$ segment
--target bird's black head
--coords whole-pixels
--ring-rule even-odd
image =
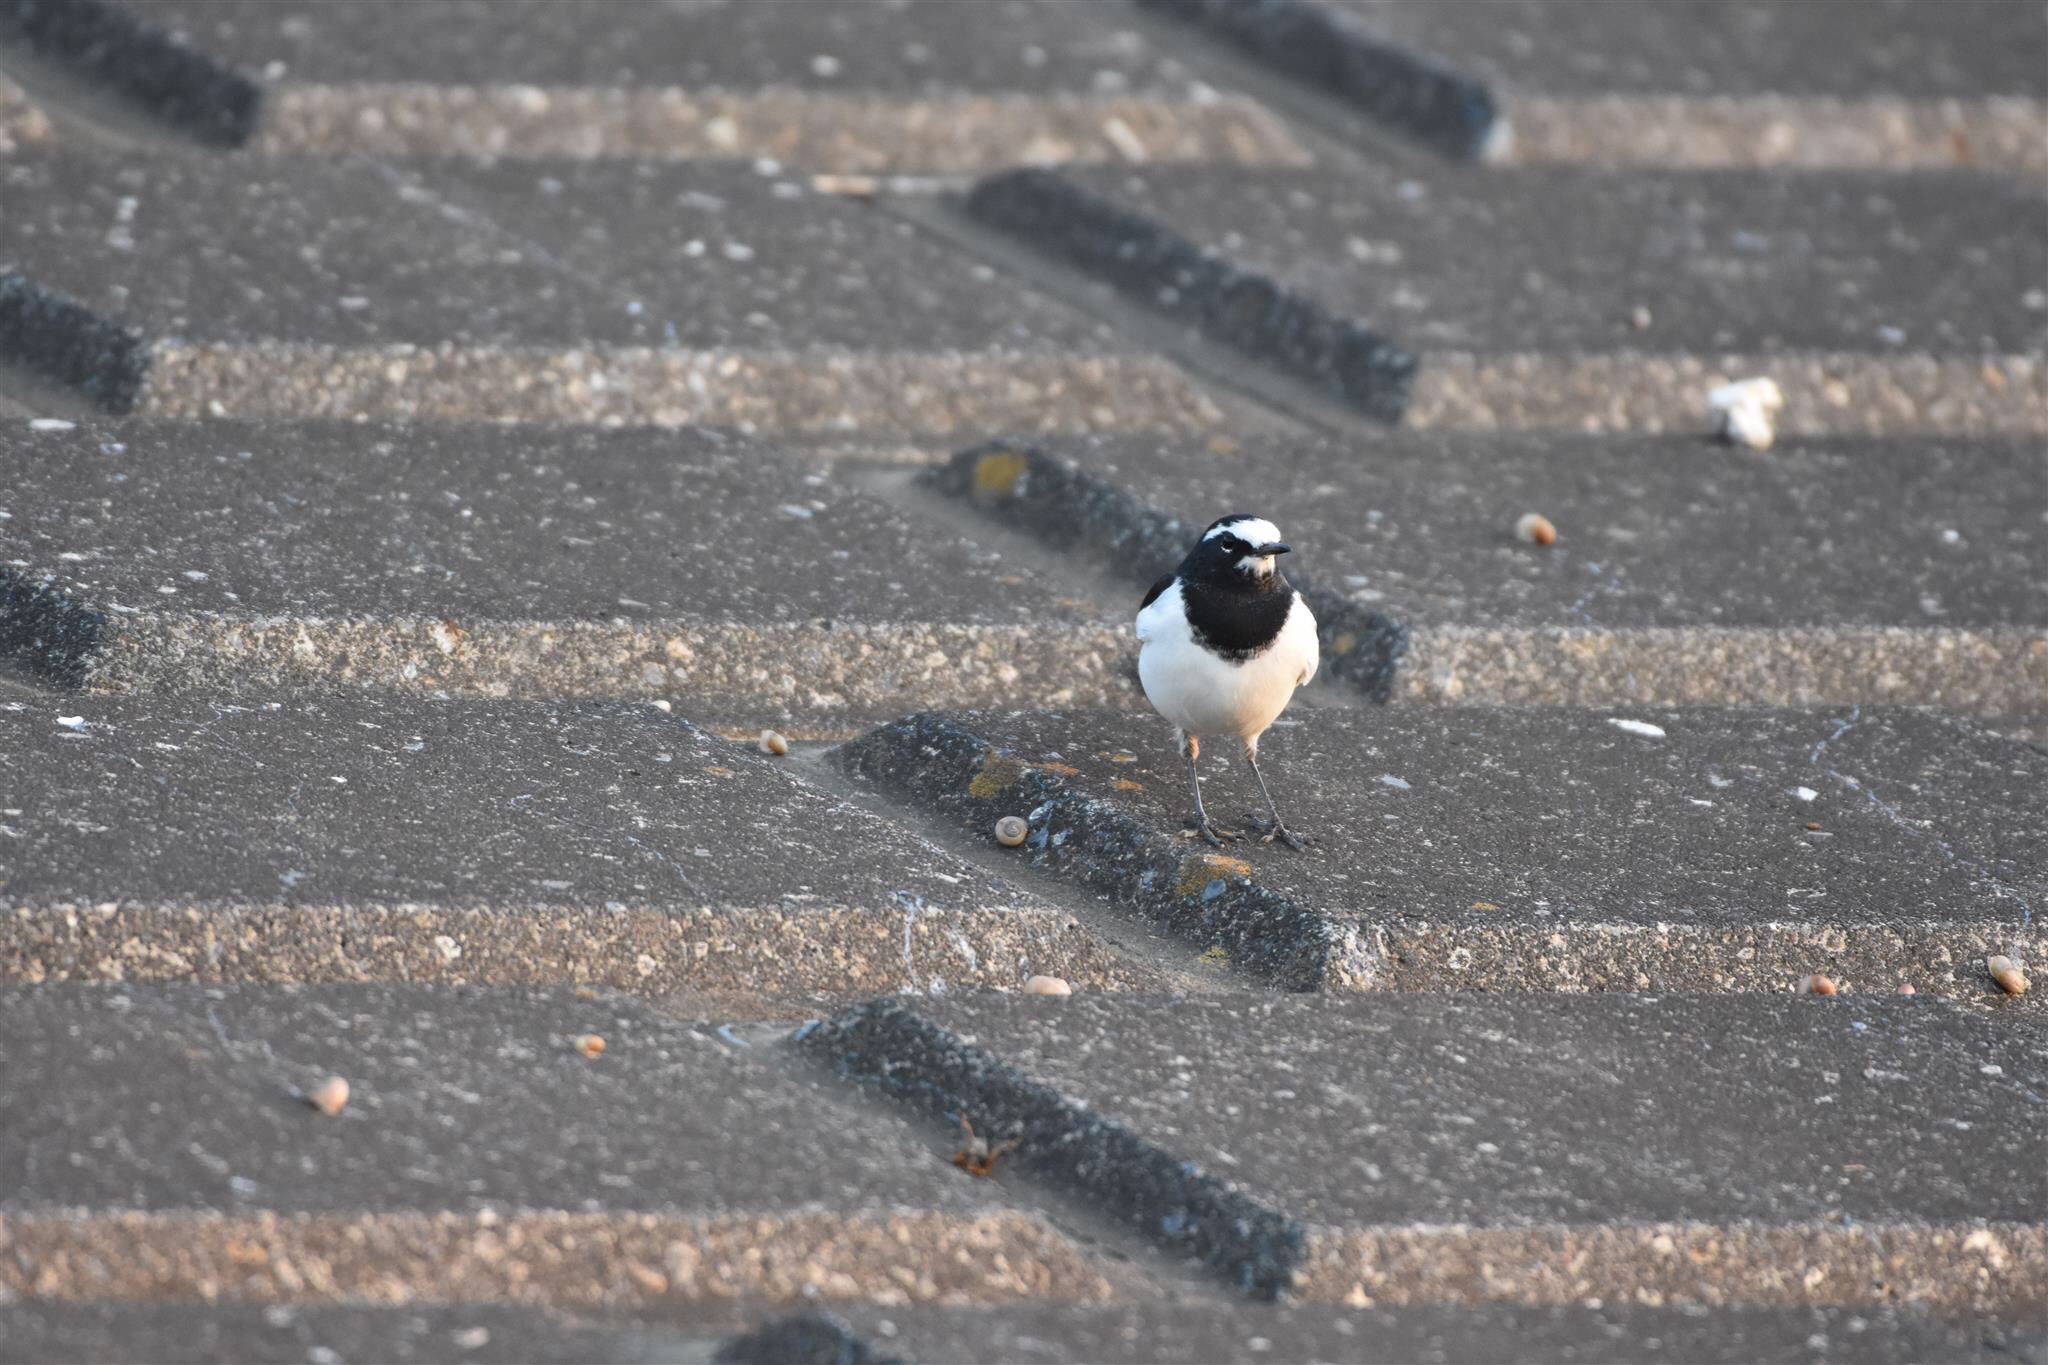
[[[1276,557],[1289,551],[1276,526],[1266,520],[1245,514],[1236,514],[1218,519],[1207,528],[1178,571],[1183,580],[1260,592],[1287,586],[1278,570]]]

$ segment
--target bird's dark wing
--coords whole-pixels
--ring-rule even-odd
[[[1151,606],[1174,581],[1174,575],[1169,574],[1158,579],[1147,592],[1140,605],[1140,612]]]

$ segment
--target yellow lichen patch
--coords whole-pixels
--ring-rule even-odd
[[[1080,776],[1080,769],[1064,763],[1052,761],[1042,761],[1032,766],[1038,770],[1051,772],[1066,777]]]
[[[1228,952],[1221,945],[1214,945],[1202,952],[1200,960],[1205,964],[1218,967],[1228,966],[1230,960]]]
[[[1473,910],[1486,911],[1497,911],[1500,907],[1495,903],[1484,901],[1473,902],[1471,907]]]
[[[1332,653],[1339,655],[1344,655],[1352,652],[1356,649],[1358,642],[1355,636],[1347,631],[1339,634],[1332,642]]]
[[[1118,751],[1110,756],[1110,761],[1121,764],[1137,762],[1137,755],[1127,751]]]
[[[1210,882],[1220,879],[1249,878],[1253,872],[1252,865],[1246,860],[1219,854],[1201,854],[1182,860],[1175,889],[1177,895],[1188,896],[1200,893]]]
[[[1114,790],[1122,792],[1142,792],[1144,788],[1143,784],[1136,781],[1124,778],[1116,778],[1111,785]]]
[[[1001,755],[992,750],[985,753],[977,770],[969,785],[969,795],[977,799],[990,799],[1018,784],[1029,770],[1029,766],[1017,758]]]
[[[975,467],[975,493],[982,495],[1013,495],[1028,466],[1027,457],[1019,452],[999,451],[980,456]]]
[[[722,777],[729,777],[734,775],[733,770],[724,767],[716,766],[711,766],[704,769],[707,774]]]

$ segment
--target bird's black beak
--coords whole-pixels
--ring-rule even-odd
[[[1290,548],[1287,544],[1275,542],[1258,548],[1253,552],[1261,557],[1285,554],[1289,552]]]

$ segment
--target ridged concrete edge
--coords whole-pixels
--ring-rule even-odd
[[[1546,1224],[1493,1227],[1433,1225],[1311,1229],[1309,1254],[1296,1288],[1303,1298],[1363,1305],[1636,1303],[1758,1307],[1880,1305],[1894,1303],[1941,1312],[2032,1315],[2048,1305],[2048,1226],[1990,1220],[1963,1224],[1819,1222],[1772,1225],[1752,1223]]]
[[[142,394],[152,359],[143,338],[78,302],[19,273],[0,271],[0,360],[17,365],[59,385],[77,391],[102,410],[117,415],[132,411]]]
[[[269,153],[673,160],[764,157],[807,170],[845,174],[965,175],[1012,167],[1061,163],[1307,165],[1312,159],[1276,117],[1250,100],[1228,95],[1205,101],[1132,94],[931,93],[908,96],[862,91],[721,91],[662,86],[620,87],[366,83],[283,85],[274,91],[257,146]]]
[[[1231,960],[1290,990],[1372,989],[1386,966],[1355,932],[1254,884],[1249,863],[1172,839],[1143,825],[1114,803],[1070,790],[1060,770],[994,745],[943,713],[900,719],[834,751],[834,760],[844,770],[931,811],[947,816],[989,841],[996,819],[1016,814],[1031,826],[1022,857],[1049,874],[1075,876],[1091,890],[1141,912],[1193,943],[1221,948]]]
[[[1144,587],[1179,563],[1201,528],[1186,525],[1073,462],[1061,460],[1032,446],[998,440],[967,450],[920,476],[929,487],[987,509],[998,508],[1004,523],[1018,523],[1053,549],[1082,549],[1106,559],[1112,568]],[[1326,667],[1377,701],[1387,700],[1396,687],[1396,670],[1409,644],[1409,626],[1290,572],[1290,578],[1316,615]]]
[[[1292,1220],[1117,1123],[1102,1118],[892,999],[882,999],[798,1032],[799,1045],[835,1064],[842,1076],[880,1085],[898,1102],[938,1119],[967,1118],[981,1135],[1019,1142],[1001,1163],[1032,1172],[1131,1226],[1150,1241],[1198,1256],[1255,1298],[1275,1298],[1291,1289],[1304,1248],[1304,1230]]]
[[[829,1313],[809,1312],[774,1319],[723,1343],[712,1357],[713,1365],[906,1365],[899,1357],[879,1353],[845,1321]]]
[[[1072,1242],[1037,1218],[1007,1211],[964,1216],[932,1212],[683,1214],[538,1211],[460,1213],[382,1212],[229,1215],[206,1212],[63,1209],[0,1215],[0,1293],[49,1300],[198,1299],[218,1303],[415,1303],[487,1301],[574,1307],[652,1306],[677,1300],[803,1302],[811,1299],[949,1304],[1002,1303],[1049,1297],[1086,1302],[1107,1301],[1111,1287]]]
[[[855,431],[942,436],[1000,430],[1051,433],[1142,429],[1207,430],[1222,424],[1222,412],[1185,374],[1161,357],[1143,353],[1067,354],[1009,350],[921,351],[687,349],[620,346],[335,345],[280,341],[193,343],[159,340],[150,348],[150,380],[138,404],[150,415],[184,418],[216,416],[418,421],[694,425],[829,435]]]
[[[1380,41],[1348,16],[1307,0],[1137,0],[1144,9],[1193,25],[1287,76],[1307,82],[1356,106],[1367,116],[1448,156],[1469,160],[1491,155],[1502,134],[1494,94],[1480,81],[1425,53]]]
[[[255,131],[262,114],[264,89],[228,63],[182,43],[161,27],[103,0],[0,0],[0,42],[11,38],[82,79],[132,101],[176,129],[208,143],[239,147]]]
[[[1206,335],[1333,394],[1371,418],[1390,424],[1401,420],[1418,363],[1413,353],[1358,321],[1332,314],[1312,299],[1267,276],[1247,270],[1194,243],[1157,220],[1121,207],[1050,170],[1025,169],[982,180],[964,202],[968,215],[1042,253],[1062,259],[1147,306],[1193,323]]]
[[[1375,919],[1327,912],[1257,885],[1253,863],[1150,829],[1115,802],[1070,788],[1071,767],[1001,747],[968,728],[972,718],[923,713],[886,725],[833,752],[841,768],[992,843],[994,821],[1010,814],[1025,819],[1030,830],[1019,856],[1045,875],[1068,878],[1289,990],[1428,991],[1460,990],[1783,992],[1814,971],[1834,975],[1845,990],[1893,993],[1905,984],[1933,996],[2002,1000],[1982,968],[1987,955],[2008,954],[2030,962],[2048,959],[2048,923],[1962,924],[1938,918],[1864,926],[1824,917],[1732,923],[1622,922],[1584,917],[1534,922],[1478,910],[1436,922],[1397,902]]]
[[[31,575],[0,568],[0,658],[58,686],[104,692],[195,690],[243,686],[348,688],[492,698],[686,697],[693,709],[757,715],[768,724],[782,706],[818,713],[888,714],[907,705],[1001,705],[1027,698],[1037,704],[1131,707],[1140,701],[1128,665],[1133,641],[1112,623],[982,624],[954,621],[752,623],[685,619],[619,625],[570,619],[464,621],[417,615],[334,617],[106,609],[57,591]]]
[[[1016,988],[1031,974],[1059,975],[1079,987],[1112,990],[1131,984],[1114,955],[1070,915],[1042,907],[822,907],[700,908],[520,906],[457,907],[431,904],[335,905],[161,904],[130,902],[0,904],[0,981],[105,983],[176,982],[300,983],[381,981],[444,985],[591,985],[649,994],[709,990],[776,996],[861,998],[888,990]]]

